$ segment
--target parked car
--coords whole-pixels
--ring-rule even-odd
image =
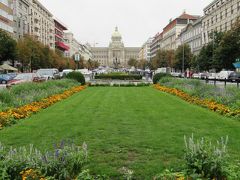
[[[9,81],[8,86],[16,85],[19,84],[23,83],[30,82],[38,81],[40,77],[35,73],[20,73],[22,74],[18,74],[16,77]]]
[[[209,73],[208,75],[208,79],[212,80],[213,79],[217,79],[217,73]]]
[[[235,72],[233,71],[228,71],[222,70],[224,71],[219,72],[217,76],[217,79],[228,79],[231,73]]]
[[[233,82],[238,81],[240,81],[240,73],[235,72],[231,72],[233,73],[230,73],[229,78],[229,80]]]
[[[10,81],[15,77],[8,74],[0,74],[0,84],[8,84],[9,80]]]
[[[199,73],[199,78],[202,79],[206,79],[208,77],[208,73],[202,72],[204,73]]]
[[[192,76],[192,78],[199,79],[200,77],[201,76],[197,73],[194,73]]]
[[[175,72],[171,72],[171,74],[170,72],[171,76],[176,77],[181,77],[181,73]]]
[[[43,77],[47,80],[54,79],[60,79],[60,74],[58,70],[59,69],[39,69],[36,73],[38,74],[36,75]]]
[[[73,70],[71,69],[65,69],[61,72],[60,73],[60,77],[63,78],[64,77],[71,72],[73,72]]]

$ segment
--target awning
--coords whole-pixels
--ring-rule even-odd
[[[236,68],[240,68],[240,62],[236,62],[238,63],[233,63],[234,67]]]
[[[17,71],[19,70],[7,64],[4,64],[0,66],[1,71],[2,70],[13,71]]]

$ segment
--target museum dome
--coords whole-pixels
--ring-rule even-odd
[[[116,27],[115,30],[112,35],[112,39],[114,40],[119,39],[117,40],[121,40],[122,37],[118,30],[118,27]]]

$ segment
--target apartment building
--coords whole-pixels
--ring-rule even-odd
[[[93,59],[93,55],[91,51],[91,48],[89,44],[80,44],[80,52],[81,56],[85,59],[83,60],[92,60]]]
[[[55,33],[54,29],[55,29],[54,23],[53,16],[38,0],[29,0],[30,7],[29,10],[29,34],[33,36],[38,40],[45,45],[49,46],[51,49],[55,49]]]
[[[186,27],[182,29],[180,36],[179,35],[180,44],[188,44],[191,49],[191,51],[194,55],[198,55],[202,47],[202,19],[200,18],[194,22],[190,22]]]
[[[150,48],[153,38],[149,38],[142,46],[139,52],[139,56],[138,59],[140,60],[144,60],[142,59],[149,61],[150,61],[151,55],[151,48]]]
[[[150,59],[153,59],[157,54],[158,50],[161,50],[159,49],[163,47],[161,47],[161,42],[163,37],[163,33],[157,33],[153,38],[151,43],[150,46]]]
[[[54,31],[55,45],[55,49],[57,49],[63,53],[61,54],[65,54],[65,52],[69,50],[69,46],[66,45],[64,39],[64,31],[68,30],[67,29],[66,25],[65,25],[61,22],[55,18],[54,21]]]
[[[203,29],[203,44],[206,44],[211,41],[210,34],[215,31],[220,32],[230,30],[235,21],[239,18],[240,14],[240,0],[215,0],[205,8],[204,9],[204,16],[202,21]]]
[[[176,50],[178,46],[177,39],[178,39],[181,32],[183,28],[184,28],[191,22],[192,22],[196,21],[199,17],[200,16],[195,16],[187,14],[185,12],[180,16],[178,17],[173,20],[170,20],[169,24],[163,29],[161,45],[161,48],[167,50]]]
[[[70,48],[65,52],[65,56],[71,58],[69,57],[73,57],[75,55],[73,54],[79,53],[80,49],[80,44],[74,37],[73,33],[71,32],[64,32],[64,40],[65,44]]]
[[[22,38],[24,35],[29,33],[29,24],[30,18],[29,11],[30,7],[29,0],[13,0],[13,29],[14,37],[16,40]]]
[[[12,36],[13,32],[13,1],[11,0],[0,0],[0,29],[2,29],[11,34]]]

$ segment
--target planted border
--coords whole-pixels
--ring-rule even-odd
[[[201,99],[197,97],[192,96],[180,90],[179,89],[166,87],[159,84],[153,86],[155,87],[156,89],[173,95],[177,96],[186,101],[192,104],[200,105],[201,106],[207,108],[212,111],[217,112],[222,115],[224,115],[232,117],[240,117],[240,109],[234,110],[233,110],[227,106],[224,105],[216,102],[212,100],[206,99]]]
[[[87,87],[85,86],[77,86],[63,92],[64,93],[54,95],[47,98],[45,98],[37,102],[33,102],[29,104],[16,108],[10,109],[4,112],[0,112],[0,131],[3,127],[8,126],[9,126],[15,123],[19,120],[22,119],[29,117],[33,114],[38,112],[42,109],[45,109],[50,106],[60,101],[69,97],[74,94],[83,90]]]

